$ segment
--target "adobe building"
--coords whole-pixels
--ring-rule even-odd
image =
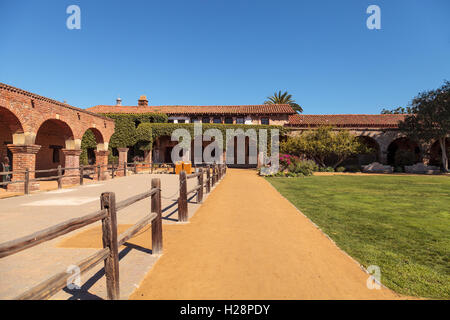
[[[98,105],[88,109],[89,111],[101,114],[114,113],[128,113],[133,114],[155,112],[167,114],[171,123],[191,123],[200,122],[205,123],[281,125],[289,129],[291,135],[297,135],[307,130],[323,125],[330,125],[336,130],[349,130],[375,151],[370,154],[357,156],[357,164],[361,165],[373,162],[379,162],[385,164],[394,165],[394,158],[397,150],[407,150],[415,153],[416,161],[439,166],[440,160],[440,150],[438,141],[423,143],[416,142],[402,135],[398,129],[398,122],[404,119],[405,115],[391,114],[368,115],[362,114],[310,115],[296,114],[289,105],[250,105],[216,106],[149,106],[147,96],[140,96],[137,106],[122,106],[120,98],[115,105]],[[162,137],[154,142],[152,159],[156,162],[170,162],[170,150],[176,142],[171,142],[169,137]],[[245,146],[248,150],[248,142]]]
[[[167,115],[170,123],[203,123],[226,124],[270,125],[278,125],[282,126],[289,122],[289,116],[295,113],[289,105],[249,105],[215,106],[149,106],[148,101],[146,96],[140,96],[137,106],[122,106],[120,98],[115,105],[98,105],[86,110],[100,114],[106,114],[111,113],[118,114],[122,113],[129,114],[149,113],[153,112],[158,113],[163,113]],[[146,154],[145,162],[170,163],[172,149],[179,142],[171,141],[171,136],[163,136],[156,139],[153,144],[152,153]],[[243,164],[238,164],[238,157],[236,149],[237,143],[237,138],[235,138],[235,150],[233,150],[234,164],[226,163],[231,167],[252,167],[256,166],[255,160],[249,159],[250,142],[248,136],[245,139],[245,159]],[[124,158],[125,148],[118,152],[120,160]],[[195,160],[193,151],[186,159],[191,161]],[[203,149],[212,142],[202,142]],[[133,154],[128,151],[128,158],[132,158]]]
[[[56,174],[53,172],[34,173],[34,170],[54,169],[59,166],[67,168],[78,168],[81,151],[81,140],[86,130],[91,129],[97,140],[96,164],[107,164],[108,156],[108,145],[110,138],[114,131],[114,121],[103,116],[64,103],[4,84],[0,82],[0,158],[2,163],[7,156],[13,169],[16,173],[12,177],[12,181],[24,181],[25,169],[30,169],[30,179]],[[23,183],[8,184],[8,191],[23,191],[24,187]],[[64,183],[70,184],[80,179],[76,177],[68,177],[63,179]],[[39,189],[39,182],[33,182],[29,185],[31,191]],[[64,172],[67,176],[79,174],[79,170],[76,169]]]

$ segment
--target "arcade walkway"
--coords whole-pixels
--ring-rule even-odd
[[[210,195],[187,225],[164,225],[164,253],[129,299],[397,299],[401,297],[387,289],[369,290],[366,285],[368,275],[360,268],[358,264],[336,246],[289,202],[285,199],[264,179],[257,176],[254,170],[229,169],[224,179]]]

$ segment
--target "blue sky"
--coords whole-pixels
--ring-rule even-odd
[[[119,94],[125,105],[136,105],[139,95],[146,94],[151,105],[211,105],[260,104],[276,90],[288,90],[308,114],[332,113],[379,113],[383,107],[390,108],[408,104],[418,92],[440,86],[445,78],[450,80],[450,0],[371,1],[355,0],[340,1],[226,0],[134,1],[18,0],[12,1],[0,0],[0,81],[83,108],[99,104],[113,104]],[[366,26],[366,9],[371,3],[381,7],[381,30],[369,30]],[[71,3],[81,7],[81,30],[66,29],[66,9]]]

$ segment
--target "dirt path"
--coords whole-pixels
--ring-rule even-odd
[[[401,297],[387,289],[369,290],[366,285],[368,275],[349,257],[339,249],[306,218],[300,213],[266,181],[251,170],[236,170],[229,169],[227,175],[205,202],[187,225],[164,225],[164,253],[129,299],[395,299]]]

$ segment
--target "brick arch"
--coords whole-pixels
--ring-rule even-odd
[[[7,108],[0,106],[0,125],[5,128],[8,128],[11,133],[11,134],[22,133],[24,132],[22,124],[22,122],[16,114]]]
[[[381,152],[380,144],[378,142],[375,138],[369,135],[360,135],[359,134],[358,139],[367,146],[372,149],[372,151],[366,154],[360,155],[360,159],[361,158],[359,162],[363,165],[368,164],[374,162],[380,162],[381,156],[380,152]]]
[[[92,127],[85,129],[82,136],[83,137],[85,133],[89,130],[93,133],[97,144],[103,144],[105,141],[103,134],[99,129]]]
[[[442,159],[441,161],[442,152],[439,140],[435,140],[434,142],[430,143],[428,151],[429,155],[429,165],[438,166],[438,167],[442,165]],[[450,160],[450,138],[446,138],[445,142],[446,146],[447,158],[449,158]]]
[[[14,141],[14,136],[18,134],[23,134],[24,130],[20,120],[15,114],[8,109],[0,106],[0,163],[4,162],[5,157],[9,158],[7,163],[12,164],[13,160],[13,156],[7,146],[8,144],[12,144]]]
[[[408,151],[414,154],[414,159],[414,163],[421,162],[423,154],[422,149],[419,143],[405,136],[401,136],[392,141],[389,145],[387,149],[387,163],[390,165],[395,165],[395,157],[396,153],[400,150]]]
[[[71,149],[76,149],[74,138],[74,134],[71,127],[64,121],[56,119],[49,119],[42,122],[42,123],[36,133],[35,144],[40,146],[40,150],[36,153],[36,165],[35,163],[36,170],[43,170],[56,168],[58,165],[65,166],[65,156],[62,150]],[[48,173],[46,174],[36,174],[37,177],[54,175],[54,173]]]

